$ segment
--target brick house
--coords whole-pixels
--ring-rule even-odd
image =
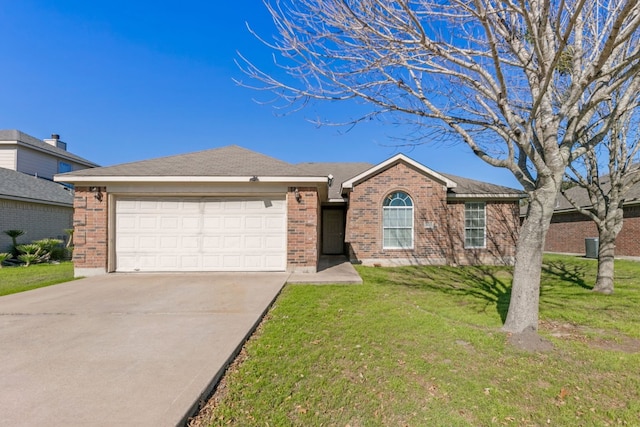
[[[53,181],[53,176],[58,173],[74,171],[98,165],[67,151],[67,144],[60,140],[59,135],[53,135],[50,139],[40,140],[17,130],[0,130],[0,252],[6,251],[11,243],[11,239],[1,231],[12,229],[20,229],[27,233],[18,241],[22,243],[45,238],[66,238],[64,230],[72,227],[73,207],[73,190]]]
[[[102,274],[108,272],[165,271],[315,271],[322,255],[348,255],[351,261],[371,265],[511,263],[513,259],[518,228],[518,202],[523,194],[517,190],[436,172],[401,154],[376,165],[361,163],[303,163],[294,165],[236,146],[229,146],[211,150],[57,175],[55,180],[75,184],[75,239],[74,261],[77,275]]]
[[[545,243],[545,251],[566,253],[585,254],[586,250],[585,240],[589,238],[598,238],[598,232],[595,223],[588,217],[579,213],[564,196],[559,195]],[[640,257],[640,185],[634,185],[627,194],[623,207],[624,217],[623,227],[616,240],[616,255]],[[568,195],[582,207],[590,207],[591,203],[585,190],[579,187],[575,187],[568,190]]]

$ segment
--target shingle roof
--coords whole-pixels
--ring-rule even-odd
[[[329,189],[329,199],[342,199],[341,190],[341,184],[346,181],[373,167],[374,165],[362,162],[344,163],[333,162],[321,163],[301,163],[296,166],[307,171],[315,176],[324,176],[333,175],[334,179],[332,185]]]
[[[51,181],[8,169],[0,168],[0,198],[8,198],[47,204],[52,204],[73,206],[73,191],[62,185]]]
[[[110,166],[76,171],[60,175],[58,179],[62,179],[66,176],[71,177],[98,177],[115,176],[134,177],[157,176],[161,177],[176,176],[273,176],[289,177],[314,176],[313,173],[286,162],[237,146],[226,146],[202,151]]]
[[[79,163],[92,167],[98,166],[97,164],[74,154],[66,150],[56,147],[29,135],[17,130],[0,130],[0,141],[18,141],[28,146],[31,146],[38,149],[46,151],[61,157],[70,159]]]
[[[524,196],[525,193],[521,190],[480,181],[479,181],[450,174],[441,173],[456,183],[456,187],[448,190],[448,194],[455,196],[462,196],[467,195],[471,196],[490,195],[511,195],[514,197],[519,197]]]
[[[369,163],[359,162],[315,162],[292,164],[234,145],[202,151],[104,167],[80,170],[56,176],[56,180],[64,181],[67,176],[70,182],[74,182],[73,177],[94,179],[120,177],[234,177],[257,176],[284,177],[325,177],[331,174],[334,178],[333,183],[329,190],[329,199],[341,199],[342,184],[377,166]],[[456,183],[457,187],[449,190],[452,196],[495,195],[517,197],[523,192],[514,189],[451,175],[442,174],[443,177]]]
[[[566,190],[567,195],[580,207],[589,207],[592,205],[587,190],[579,186],[576,186]],[[628,192],[625,195],[625,204],[640,202],[640,182],[630,188]],[[564,195],[560,194],[559,193],[556,204],[556,211],[563,211],[574,210],[575,208]],[[610,190],[610,186],[609,175],[605,175],[600,180],[602,188],[605,193]]]

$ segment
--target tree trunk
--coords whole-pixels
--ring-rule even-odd
[[[509,307],[505,323],[502,329],[507,332],[518,333],[526,331],[538,331],[538,315],[542,258],[546,234],[548,230],[555,205],[558,192],[557,187],[552,181],[531,193],[528,215],[522,226],[517,244],[512,288]]]
[[[603,238],[603,234],[607,234],[601,232],[598,241],[599,245],[598,252],[598,275],[595,286],[593,288],[593,292],[599,292],[603,294],[612,294],[613,292],[614,262],[613,262],[616,249],[615,240],[615,236],[613,240],[608,236]]]
[[[617,227],[603,227],[599,229],[598,269],[596,283],[592,291],[607,294],[612,294],[614,290],[614,268],[615,246],[616,238],[618,233],[617,230],[621,228],[621,226]]]

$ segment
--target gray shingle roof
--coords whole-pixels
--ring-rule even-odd
[[[516,197],[524,196],[525,193],[521,190],[480,181],[479,181],[450,174],[441,173],[456,183],[457,187],[449,189],[448,193],[452,195],[462,196],[463,195],[512,195]]]
[[[290,177],[315,176],[312,172],[291,164],[238,146],[226,146],[202,151],[110,166],[76,171],[57,176],[62,179],[66,176],[73,177],[95,177],[118,176],[133,177],[156,176],[272,176]]]
[[[17,130],[0,130],[0,141],[18,141],[28,146],[31,146],[35,148],[49,152],[57,156],[70,159],[90,167],[98,166],[97,164],[63,149],[48,144],[43,141]]]
[[[198,176],[221,177],[265,176],[284,177],[324,177],[330,174],[334,176],[333,184],[329,189],[329,199],[341,199],[341,184],[376,166],[369,163],[359,162],[318,162],[300,163],[295,165],[234,145],[190,153],[128,163],[112,166],[80,170],[64,174],[57,175],[56,179],[63,181],[68,176],[73,183],[72,177],[94,177],[98,180],[102,177],[183,177]],[[454,195],[520,195],[522,191],[457,176],[442,174],[459,185],[449,192]]]
[[[576,186],[566,190],[567,195],[580,207],[589,207],[592,205],[587,190],[579,186]],[[628,192],[625,195],[625,204],[636,203],[640,202],[640,182],[630,188]],[[574,207],[564,195],[559,194],[557,200],[555,211],[561,211],[574,210]],[[600,180],[602,188],[607,193],[610,189],[609,175],[605,175]]]
[[[341,199],[341,183],[346,181],[373,167],[373,164],[361,162],[357,163],[346,163],[328,162],[326,163],[301,163],[296,166],[311,173],[315,176],[327,176],[331,174],[334,178],[332,186],[329,189],[329,199]]]
[[[0,168],[0,199],[5,198],[17,199],[34,202],[73,206],[73,191],[60,184],[51,181],[8,169]]]

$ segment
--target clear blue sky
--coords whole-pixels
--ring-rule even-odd
[[[265,67],[269,67],[271,52],[248,32],[246,22],[267,38],[273,33],[273,25],[261,0],[207,1],[176,1],[0,0],[0,83],[2,98],[0,105],[0,128],[20,130],[41,139],[57,132],[72,152],[104,166],[236,144],[293,163],[308,161],[362,161],[378,163],[401,151],[434,170],[519,188],[519,184],[508,171],[491,167],[475,157],[465,145],[439,142],[415,147],[398,147],[398,138],[410,130],[375,122],[359,125],[352,129],[329,127],[318,128],[308,120],[321,116],[343,121],[353,117],[353,106],[345,104],[322,104],[283,117],[270,105],[257,104],[254,99],[267,100],[271,96],[234,84],[232,78],[247,80],[235,63],[238,51]]]

